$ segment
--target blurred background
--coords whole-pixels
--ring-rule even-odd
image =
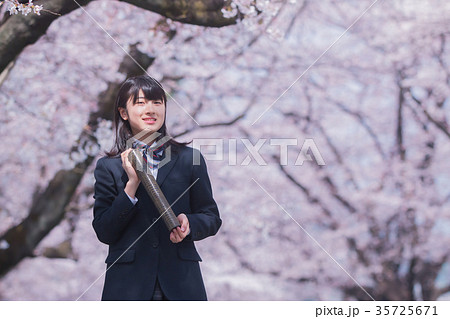
[[[169,96],[167,122],[169,131],[177,140],[218,139],[223,147],[223,156],[213,158],[211,148],[202,147],[224,226],[216,236],[197,243],[209,300],[450,300],[450,123],[450,2],[442,0],[357,0],[223,1],[219,0],[171,1],[80,1],[82,9],[72,1],[33,1],[45,8],[39,13],[10,15],[7,4],[0,6],[0,133],[2,137],[0,160],[0,300],[100,300],[107,247],[98,241],[91,226],[95,162],[113,145],[112,114],[117,87],[128,76],[146,72],[161,82]],[[284,157],[282,149],[274,139],[283,139],[287,153]],[[315,147],[302,147],[310,140]],[[326,165],[318,165],[321,156]]]

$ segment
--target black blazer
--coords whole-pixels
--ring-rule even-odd
[[[207,298],[199,265],[200,257],[193,242],[216,234],[222,223],[217,206],[214,200],[205,162],[199,151],[188,147],[179,147],[171,146],[171,160],[158,170],[157,181],[176,215],[184,212],[188,218],[191,232],[182,242],[175,244],[170,241],[168,230],[161,218],[149,229],[159,216],[156,208],[142,185],[139,185],[136,194],[137,202],[134,206],[124,191],[128,178],[122,166],[120,157],[104,157],[98,160],[94,173],[96,179],[93,227],[99,240],[109,246],[109,252],[106,259],[107,269],[102,296],[102,300],[151,300],[157,277],[164,293],[169,300],[206,300]],[[178,197],[193,184],[193,185],[182,197]],[[195,158],[200,160],[196,166]]]

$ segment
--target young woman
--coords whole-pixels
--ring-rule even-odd
[[[216,234],[222,223],[217,206],[214,200],[205,162],[199,151],[177,142],[168,136],[165,122],[166,112],[166,95],[159,82],[148,76],[138,76],[127,79],[119,89],[115,107],[115,121],[116,139],[114,149],[98,161],[95,170],[95,197],[93,226],[99,240],[109,246],[109,252],[106,259],[107,269],[103,291],[102,300],[206,300],[207,298],[199,265],[200,257],[193,242]],[[149,171],[153,174],[177,217],[181,225],[169,233],[156,208],[138,178],[135,171],[128,160],[130,145],[143,149],[149,166]]]

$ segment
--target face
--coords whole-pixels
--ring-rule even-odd
[[[146,129],[151,134],[159,130],[163,125],[165,118],[165,106],[163,100],[146,100],[143,91],[140,89],[138,98],[134,105],[132,97],[128,100],[126,109],[121,107],[119,109],[120,114],[123,119],[129,121],[133,136]]]

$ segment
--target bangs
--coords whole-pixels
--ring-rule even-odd
[[[136,81],[130,88],[128,92],[129,96],[132,100],[134,105],[139,97],[139,91],[142,90],[144,94],[145,100],[161,100],[165,105],[166,101],[166,96],[164,90],[155,82],[151,81],[147,81],[144,79],[140,79],[140,81]]]

